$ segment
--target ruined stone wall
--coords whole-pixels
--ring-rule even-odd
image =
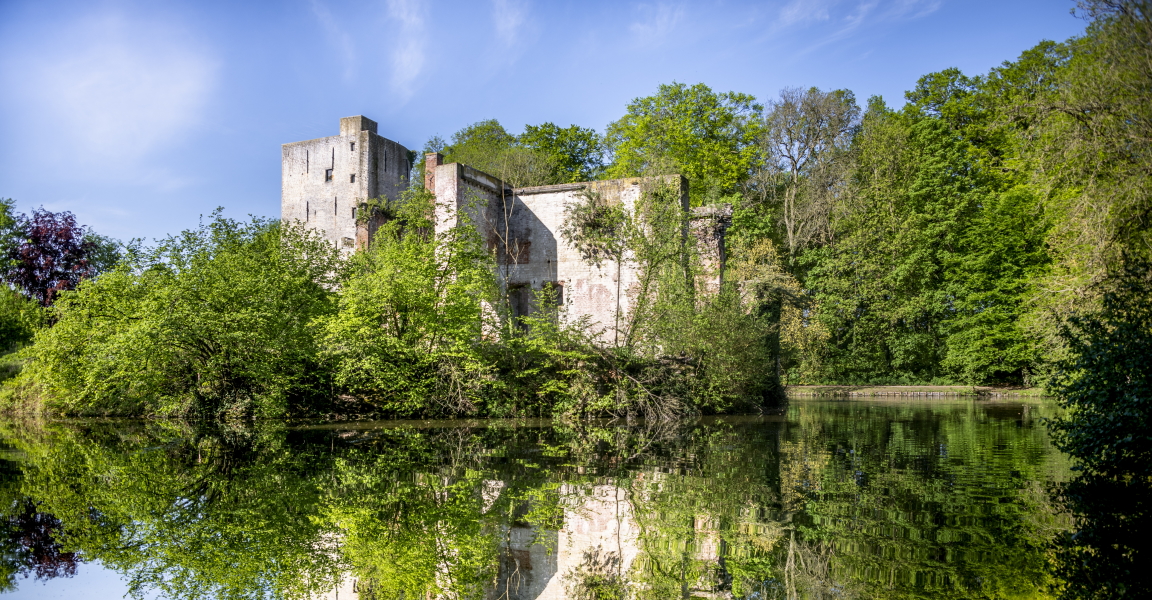
[[[687,211],[687,182],[680,176],[622,179],[513,189],[495,177],[462,164],[444,164],[442,155],[426,155],[425,186],[437,196],[436,232],[467,222],[477,228],[489,251],[496,257],[502,285],[508,290],[514,314],[530,313],[533,292],[554,285],[567,319],[589,318],[594,328],[611,341],[617,337],[617,325],[625,323],[639,279],[635,263],[626,259],[619,265],[607,260],[597,267],[584,260],[576,249],[567,245],[560,237],[565,207],[590,190],[631,210],[646,185],[678,185],[683,208]],[[380,222],[356,223],[356,210],[365,199],[385,197],[394,200],[406,186],[410,167],[406,148],[377,134],[377,123],[362,116],[341,118],[339,135],[282,145],[282,219],[299,221],[318,230],[330,243],[346,252],[366,246]],[[704,261],[704,288],[719,289],[724,265],[723,237],[731,217],[730,209],[694,209],[689,229]]]
[[[679,187],[683,209],[687,211],[687,181],[681,176],[633,178],[511,189],[495,177],[457,163],[442,164],[443,157],[436,152],[426,155],[426,187],[435,193],[437,205],[436,231],[441,232],[466,222],[477,228],[488,249],[496,259],[501,284],[507,290],[514,315],[524,315],[533,311],[532,293],[553,285],[566,318],[573,321],[588,316],[594,331],[603,333],[607,342],[616,341],[618,323],[623,328],[638,284],[638,273],[635,263],[626,258],[618,265],[613,261],[605,261],[598,267],[585,260],[576,249],[564,242],[561,235],[566,205],[580,200],[582,193],[594,192],[611,202],[621,202],[631,213],[645,186],[672,185]]]
[[[401,145],[377,135],[377,123],[362,116],[341,118],[339,135],[282,145],[282,219],[289,221],[296,220],[322,232],[325,239],[345,251],[352,251],[357,245],[357,230],[355,210],[361,202],[369,198],[386,197],[394,200],[407,185],[410,167],[407,149]]]
[[[515,189],[516,202],[525,207],[524,214],[519,223],[531,248],[530,260],[510,266],[507,279],[510,284],[537,290],[550,283],[554,283],[564,307],[566,319],[575,320],[585,316],[590,317],[594,329],[603,333],[607,342],[616,341],[618,323],[621,329],[626,322],[638,287],[640,274],[635,263],[626,256],[620,265],[610,260],[602,261],[598,267],[585,260],[577,249],[566,243],[560,234],[566,206],[582,200],[581,195],[592,191],[611,203],[619,202],[631,213],[646,186],[671,185],[680,188],[682,206],[687,211],[687,183],[681,176],[652,178],[633,178]]]
[[[700,207],[692,209],[689,222],[689,229],[701,262],[701,272],[697,282],[698,289],[713,293],[718,292],[723,282],[723,276],[726,263],[725,241],[726,233],[732,222],[732,208],[730,204]]]

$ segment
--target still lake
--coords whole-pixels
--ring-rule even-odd
[[[1052,447],[1043,420],[1057,411],[1051,400],[902,399],[794,399],[778,415],[701,418],[669,423],[510,421],[401,421],[327,424],[289,423],[205,427],[167,420],[0,421],[3,598],[119,598],[130,592],[144,598],[580,598],[1046,598],[1047,539],[1068,526],[1049,498],[1051,485],[1069,478],[1069,460]]]

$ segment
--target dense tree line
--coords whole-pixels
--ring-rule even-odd
[[[728,248],[738,271],[743,262],[762,262],[766,244],[801,293],[788,295],[779,316],[786,321],[789,310],[803,313],[804,330],[781,328],[783,374],[789,383],[934,383],[1034,385],[1043,381],[1062,351],[1058,325],[1075,311],[1099,306],[1102,286],[1128,263],[1148,259],[1148,116],[1147,27],[1141,3],[1093,2],[1082,10],[1092,20],[1085,34],[1062,43],[1046,41],[984,75],[970,76],[952,68],[921,77],[898,110],[874,96],[862,108],[849,90],[790,89],[762,104],[746,93],[717,93],[705,85],[665,84],[652,96],[634,100],[600,139],[582,128],[530,127],[519,137],[507,133],[496,121],[481,122],[458,131],[448,145],[434,138],[427,147],[523,184],[556,183],[594,174],[607,178],[678,173],[689,177],[694,205],[728,201],[737,208]],[[565,155],[580,167],[523,177],[514,169],[559,163],[563,145],[535,146],[541,131],[584,134],[580,152]]]
[[[605,354],[565,327],[538,358],[552,367],[527,369],[512,341],[550,330],[543,322],[487,335],[508,325],[497,295],[482,248],[465,235],[431,236],[420,176],[403,199],[385,204],[394,218],[374,249],[345,262],[327,254],[291,223],[215,221],[146,249],[137,244],[121,258],[116,245],[77,225],[73,216],[39,211],[16,218],[6,203],[0,223],[6,250],[3,330],[9,347],[29,339],[41,324],[54,323],[23,356],[31,371],[21,384],[69,396],[68,410],[91,405],[96,388],[107,397],[199,397],[187,406],[232,405],[215,395],[275,396],[273,415],[312,393],[423,411],[430,388],[454,390],[437,410],[468,413],[478,407],[477,381],[501,390],[522,373],[575,372],[606,361],[692,372],[684,381],[735,372],[713,399],[687,401],[696,410],[759,404],[781,383],[868,383],[1045,384],[1070,347],[1060,333],[1067,319],[1100,309],[1104,288],[1149,259],[1149,199],[1148,16],[1144,2],[1084,3],[1087,31],[1063,43],[1045,41],[984,75],[968,76],[953,68],[920,77],[898,110],[876,96],[860,106],[852,91],[790,88],[764,103],[747,94],[673,82],[632,103],[603,135],[581,126],[531,125],[515,136],[494,119],[477,123],[425,146],[521,186],[676,173],[689,178],[693,205],[728,203],[736,208],[728,238],[729,282],[718,298],[704,299],[678,282],[693,281],[691,259],[674,269],[664,255],[682,218],[660,206],[660,190],[648,190],[646,205],[600,233],[566,226],[569,242],[597,238],[601,254],[633,257],[649,282]],[[548,403],[600,406],[620,389],[597,382],[593,398],[534,400],[509,412],[553,413]],[[129,331],[146,339],[126,353],[95,350]],[[736,340],[719,320],[749,320],[758,341]],[[247,351],[258,337],[267,348],[292,341],[308,353]],[[572,220],[597,207],[589,197],[569,210]],[[737,344],[755,352],[716,359]],[[699,323],[683,336],[671,323]],[[114,375],[122,372],[153,379],[149,384]],[[100,342],[83,332],[107,329]]]

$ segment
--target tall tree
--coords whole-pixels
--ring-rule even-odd
[[[704,84],[688,85],[676,82],[660,86],[656,95],[633,99],[623,117],[609,125],[606,140],[614,159],[607,171],[608,177],[626,177],[678,173],[687,177],[691,184],[691,200],[696,206],[705,202],[707,198],[736,192],[747,179],[757,155],[756,140],[761,127],[759,117],[763,108],[751,95],[734,92],[717,93]]]
[[[604,168],[604,152],[602,140],[595,130],[572,125],[564,129],[548,121],[538,126],[526,125],[524,133],[516,138],[519,144],[529,149],[542,152],[550,157],[553,168],[549,183],[566,183],[593,180],[601,174]]]
[[[1060,215],[1049,240],[1056,253],[1056,270],[1044,286],[1056,292],[1061,310],[1071,310],[1083,301],[1083,292],[1121,268],[1125,256],[1144,260],[1152,256],[1152,102],[1147,101],[1152,90],[1152,4],[1147,0],[1087,0],[1079,3],[1081,15],[1092,20],[1083,36],[1069,41],[1071,55],[1058,71],[1053,91],[1038,96],[1028,106],[1041,114],[1042,121],[1025,149],[1035,166],[1032,173],[1038,187],[1046,193],[1050,208]]]
[[[495,176],[515,187],[550,184],[556,167],[555,157],[546,152],[518,144],[516,137],[511,134],[494,118],[472,124],[453,134],[451,141],[441,149],[447,161],[462,163]],[[429,141],[429,147],[433,146],[438,140]]]
[[[785,88],[778,99],[769,104],[758,142],[763,162],[752,179],[750,187],[760,200],[772,204],[777,213],[789,256],[793,259],[808,243],[829,234],[829,218],[838,197],[844,193],[849,164],[847,154],[859,122],[860,110],[852,93],[847,90],[822,91],[817,88]]]

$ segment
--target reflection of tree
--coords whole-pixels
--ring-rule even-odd
[[[635,598],[688,598],[695,594],[731,592],[738,597],[750,596],[762,588],[761,582],[771,579],[782,528],[777,518],[780,499],[776,482],[774,429],[754,420],[743,425],[700,427],[683,437],[682,448],[652,468],[641,469],[630,478],[630,494],[640,532],[640,552],[632,566],[630,577]],[[656,457],[670,450],[662,447],[653,453]]]
[[[583,598],[692,598],[1002,597],[1027,594],[1045,583],[1043,541],[1057,525],[1042,485],[1061,474],[1042,431],[1035,428],[1035,407],[972,404],[922,408],[858,403],[797,403],[786,418],[723,418],[628,426],[580,421],[556,427],[541,424],[436,426],[411,424],[363,428],[320,427],[291,430],[278,425],[206,429],[172,423],[21,426],[0,431],[22,458],[15,473],[0,480],[0,504],[55,515],[59,522],[23,513],[21,525],[54,535],[57,554],[78,553],[127,575],[137,594],[151,591],[172,598],[290,598],[311,596],[350,575],[364,598],[526,598],[551,577],[559,592]],[[596,521],[597,532],[577,535],[573,527]]]
[[[583,552],[583,560],[565,576],[567,583],[565,587],[571,600],[623,600],[626,596],[626,581],[622,573],[622,560],[619,554],[611,551],[604,551],[600,548],[592,548]]]
[[[13,579],[17,576],[34,576],[36,580],[45,580],[57,577],[70,577],[74,575],[81,558],[76,553],[64,551],[63,547],[56,539],[62,525],[61,521],[52,515],[38,511],[37,505],[27,498],[15,502],[9,510],[3,511],[9,515],[3,522],[3,548],[2,553],[3,571],[7,576],[5,588],[13,588]]]
[[[1152,530],[1150,503],[1152,496],[1152,481],[1138,478],[1121,478],[1084,472],[1061,488],[1061,496],[1068,509],[1075,515],[1076,532],[1061,539],[1057,549],[1057,572],[1068,584],[1063,594],[1068,598],[1130,598],[1143,597],[1143,590],[1152,589],[1152,575],[1146,567],[1141,567],[1140,548],[1146,548],[1148,532]]]
[[[1044,548],[1047,538],[1059,525],[1040,482],[1050,481],[1062,471],[1038,421],[1029,415],[1039,406],[962,405],[952,409],[907,406],[900,407],[855,402],[807,405],[794,411],[816,413],[798,418],[800,426],[789,430],[785,447],[824,449],[823,462],[794,483],[804,491],[803,511],[797,515],[797,529],[811,542],[821,541],[831,546],[831,581],[862,586],[862,594],[896,598],[1030,597],[1050,582]],[[804,456],[783,456],[782,464],[804,462]],[[875,427],[882,416],[887,426]]]
[[[39,509],[56,515],[64,524],[63,549],[76,551],[126,575],[134,596],[152,591],[171,598],[233,598],[304,597],[330,586],[340,571],[336,555],[316,550],[327,531],[315,517],[319,482],[308,477],[316,471],[317,455],[283,448],[283,433],[218,430],[200,432],[158,424],[145,427],[112,423],[82,428],[62,426],[52,429],[20,426],[7,436],[28,456],[23,466],[22,493],[40,502]]]

